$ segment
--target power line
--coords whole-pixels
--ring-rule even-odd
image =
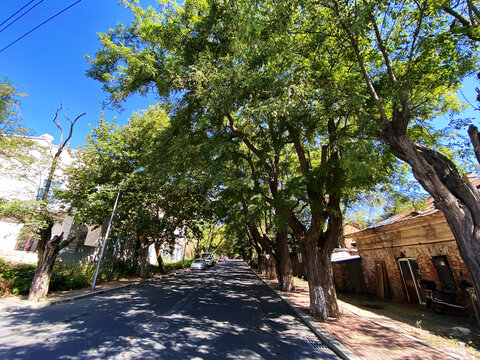
[[[4,28],[0,29],[0,32],[2,32],[13,24],[25,15],[32,10],[37,6],[45,0],[40,0],[37,4],[33,5],[30,9],[26,10],[26,11],[11,22],[7,25]]]
[[[0,54],[2,52],[11,46],[40,27],[54,18],[62,13],[66,11],[83,0],[79,0],[74,3],[70,5],[54,15],[49,18],[29,31],[12,42],[0,50]]]
[[[36,0],[32,0],[29,2],[21,8],[18,10],[13,14],[1,23],[0,26],[1,26],[13,17],[22,10],[30,4]]]

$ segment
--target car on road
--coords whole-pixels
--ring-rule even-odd
[[[207,264],[205,260],[205,259],[201,258],[203,259],[195,259],[192,263],[190,267],[191,270],[204,270],[207,268]]]
[[[208,266],[213,266],[215,265],[215,261],[213,257],[211,256],[207,256],[209,257],[204,258],[207,265]]]
[[[214,257],[212,253],[203,253],[201,256],[202,259],[204,259],[208,267],[213,266],[215,265],[215,261]]]
[[[218,260],[218,262],[225,262],[225,258],[224,257],[220,257]]]

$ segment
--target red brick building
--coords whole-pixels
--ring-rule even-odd
[[[442,213],[434,207],[434,202],[430,201],[426,210],[420,212],[412,211],[400,214],[368,228],[346,235],[347,242],[354,242],[362,259],[362,268],[365,284],[368,292],[383,298],[420,303],[425,302],[424,291],[418,285],[418,279],[424,279],[436,281],[437,288],[457,292],[461,291],[459,285],[462,280],[470,281],[470,276],[461,258],[454,238]]]

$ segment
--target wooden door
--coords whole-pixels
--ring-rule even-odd
[[[383,299],[388,299],[389,296],[388,289],[387,277],[385,263],[384,261],[377,261],[375,265],[376,266],[376,270],[377,292],[377,296]]]

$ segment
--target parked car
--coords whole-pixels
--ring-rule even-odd
[[[205,260],[206,259],[195,259],[192,263],[190,267],[190,269],[195,270],[204,270],[207,268],[207,264]]]
[[[215,261],[213,257],[214,256],[209,256],[205,258],[205,263],[206,261],[207,266],[213,266],[215,265]]]
[[[218,260],[218,262],[224,262],[225,260],[225,258],[224,257],[220,257]]]
[[[215,261],[214,257],[212,253],[204,253],[200,256],[206,261],[207,266],[213,266],[215,265]]]

